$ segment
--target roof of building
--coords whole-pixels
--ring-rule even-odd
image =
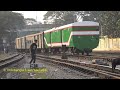
[[[38,28],[52,28],[56,25],[52,24],[35,24],[33,25],[26,25],[25,29]]]

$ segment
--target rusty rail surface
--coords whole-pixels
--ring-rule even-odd
[[[79,70],[87,73],[92,74],[101,78],[112,79],[120,79],[120,70],[116,70],[114,71],[118,73],[112,73],[112,69],[110,67],[102,65],[92,64],[85,63],[72,61],[65,59],[61,59],[53,58],[46,56],[41,55],[37,55],[37,59],[44,60],[45,61],[54,63],[66,66],[68,66],[77,70]]]
[[[9,65],[10,65],[19,61],[24,58],[24,55],[18,54],[16,54],[12,56],[0,61],[0,69],[8,66]]]

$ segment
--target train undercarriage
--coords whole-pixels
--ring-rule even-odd
[[[78,56],[81,52],[81,55],[90,55],[88,54],[92,52],[92,50],[88,49],[80,50],[76,48],[72,47],[66,47],[66,45],[62,45],[64,46],[57,48],[59,47],[49,48],[44,48],[40,49],[40,48],[37,49],[37,53],[42,53],[47,54],[51,53],[49,54],[60,54],[64,53],[65,55],[65,53],[70,54],[72,53],[73,55],[77,54]],[[17,49],[18,52],[23,52],[28,53],[31,51],[28,49]]]

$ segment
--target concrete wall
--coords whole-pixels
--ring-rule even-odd
[[[102,50],[109,51],[120,51],[120,38],[109,38],[105,37],[107,38],[102,38],[99,40],[99,44],[98,47],[93,50],[94,51],[104,51]]]

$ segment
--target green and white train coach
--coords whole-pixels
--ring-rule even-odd
[[[62,26],[48,30],[45,31],[40,33],[24,36],[25,37],[16,38],[16,49],[19,50],[23,50],[23,51],[27,49],[29,49],[31,43],[36,39],[38,40],[38,49],[39,51],[43,51],[48,52],[48,51],[56,53],[59,52],[61,52],[62,46],[65,45],[67,51],[71,51],[73,53],[82,53],[82,54],[86,53],[88,54],[93,51],[92,50],[98,46],[99,42],[99,23],[91,21],[85,21],[81,22],[77,22]]]
[[[99,42],[99,23],[91,21],[85,21],[81,22],[77,22],[70,24],[59,27],[44,31],[44,37],[45,47],[46,49],[50,49],[52,51],[62,51],[60,50],[62,46],[62,45],[66,45],[66,49],[72,51],[74,53],[82,53],[82,54],[86,53],[88,55],[91,51],[92,53],[92,49],[96,48],[98,46]]]

